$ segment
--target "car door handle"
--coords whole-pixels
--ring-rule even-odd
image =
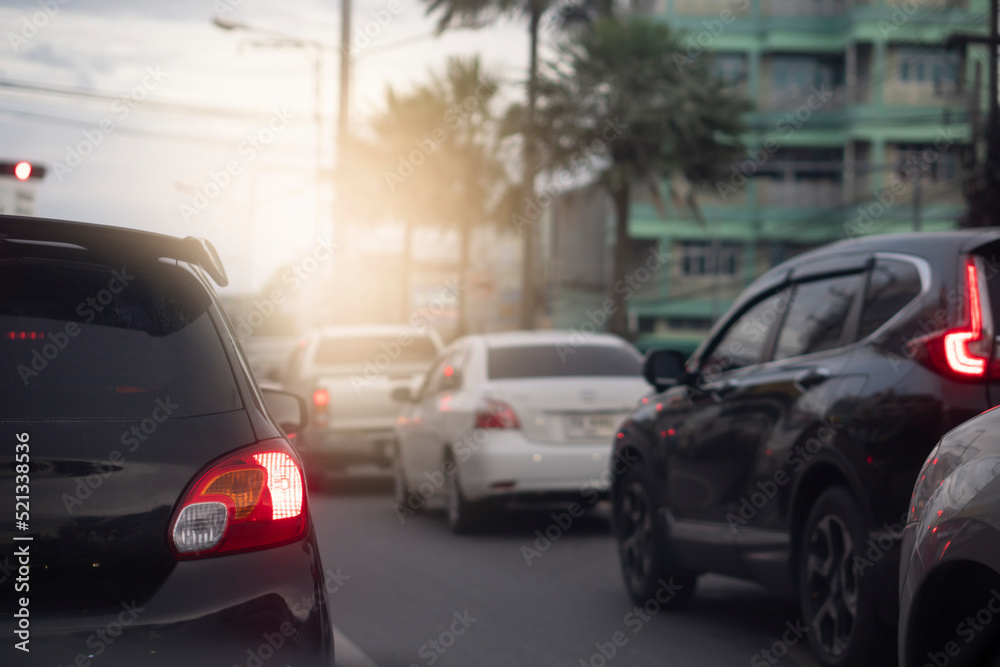
[[[803,372],[797,375],[794,380],[795,384],[802,390],[807,390],[820,384],[830,378],[830,371],[823,368],[815,368]]]

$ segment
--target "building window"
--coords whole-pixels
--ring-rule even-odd
[[[683,318],[669,318],[666,323],[671,330],[678,330],[701,331],[710,329],[713,321],[711,319],[692,317],[687,317]]]
[[[767,206],[788,207],[829,207],[841,205],[843,198],[843,149],[812,148],[806,147],[789,147],[778,150],[757,172],[758,192],[762,202]]]
[[[835,58],[804,56],[775,56],[771,58],[772,79],[774,88],[779,90],[791,88],[798,89],[807,89],[811,86],[821,87],[825,86],[832,87],[843,83],[843,63]]]
[[[767,65],[769,89],[764,102],[766,107],[772,109],[794,108],[809,101],[810,96],[816,94],[814,89],[834,91],[834,99],[826,101],[824,105],[840,105],[844,82],[844,61],[842,56],[786,55],[769,56]]]
[[[902,143],[897,145],[897,173],[903,180],[912,181],[919,177],[923,180],[933,182],[953,181],[956,177],[958,172],[958,149],[943,151],[938,150],[931,144],[910,144]]]
[[[728,86],[737,86],[745,83],[747,72],[747,65],[745,55],[736,53],[721,53],[715,55],[712,61],[712,71],[719,81]]]
[[[686,276],[702,276],[715,274],[715,245],[711,242],[694,241],[694,242],[680,242],[680,274]],[[719,275],[736,276],[741,272],[743,248],[742,244],[725,242],[718,245],[719,263]]]
[[[949,91],[957,90],[959,82],[959,73],[960,57],[959,53],[936,48],[898,47],[899,70],[898,77],[899,81],[911,84],[933,84]]]
[[[769,249],[769,263],[771,267],[776,266],[789,259],[815,248],[816,244],[808,244],[778,241],[770,242]]]

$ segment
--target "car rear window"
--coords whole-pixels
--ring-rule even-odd
[[[171,266],[151,274],[124,267],[108,267],[41,260],[0,261],[0,280],[4,293],[0,306],[0,415],[6,419],[146,419],[159,401],[169,401],[172,416],[194,416],[229,411],[242,408],[233,374],[209,312],[211,298],[190,276]]]
[[[563,345],[491,347],[488,354],[488,374],[491,379],[506,379],[581,376],[641,376],[642,363],[637,354],[623,347],[604,345],[585,345],[577,346],[567,343]]]
[[[318,366],[350,366],[361,367],[367,362],[378,364],[377,358],[387,356],[394,363],[416,363],[429,364],[434,360],[438,353],[431,339],[425,336],[402,336],[344,337],[334,337],[321,339],[312,362]]]

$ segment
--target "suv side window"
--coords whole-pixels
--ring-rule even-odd
[[[843,342],[844,330],[851,307],[862,286],[864,274],[858,273],[838,277],[815,280],[798,284],[778,339],[774,355],[775,360],[783,359],[838,348]]]
[[[702,371],[707,376],[760,363],[763,359],[773,326],[781,320],[783,314],[787,308],[790,291],[786,289],[765,298],[754,305],[734,322],[729,327],[720,337],[709,356],[702,365]]]
[[[870,275],[866,295],[859,322],[858,338],[862,339],[874,332],[920,294],[922,285],[918,268],[910,262],[898,260],[879,259],[875,264]]]

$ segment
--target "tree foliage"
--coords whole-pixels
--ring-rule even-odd
[[[539,79],[539,104],[535,118],[543,165],[550,173],[563,168],[575,174],[590,173],[605,186],[614,203],[616,234],[614,269],[616,280],[625,276],[631,259],[628,225],[632,188],[644,185],[657,194],[662,180],[686,181],[692,186],[685,196],[696,218],[702,220],[694,192],[714,185],[741,150],[742,114],[750,109],[749,103],[712,75],[709,57],[689,58],[680,34],[665,24],[638,17],[621,20],[608,17],[597,22],[588,30],[577,30],[559,45],[557,56],[546,63]],[[626,305],[621,294],[615,294],[616,309],[609,320],[611,331],[626,336]],[[513,109],[506,123],[506,131],[523,130],[523,110]]]

